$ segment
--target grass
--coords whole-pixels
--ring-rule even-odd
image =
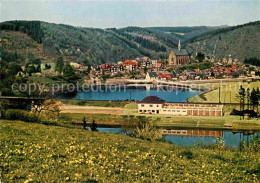
[[[64,104],[73,105],[86,106],[90,106],[107,107],[123,107],[131,102],[125,101],[97,101],[81,100],[59,100]]]
[[[0,161],[0,170],[1,176],[0,180],[4,182],[259,182],[260,158],[260,153],[256,153],[240,152],[236,149],[223,149],[192,147],[182,147],[167,143],[146,141],[125,136],[98,132],[92,132],[83,130],[52,126],[48,126],[34,123],[26,123],[18,121],[1,121]]]
[[[122,123],[122,122],[124,119],[124,117],[120,115],[101,114],[79,113],[60,113],[61,117],[60,118],[61,122],[68,123],[72,123],[70,122],[77,123],[82,123],[83,116],[84,117],[85,117],[87,122],[92,122],[93,118],[97,123],[107,124]]]
[[[199,102],[218,103],[219,101],[219,86],[221,87],[220,92],[220,102],[223,103],[239,103],[239,102],[236,98],[240,85],[241,85],[245,88],[247,88],[249,87],[252,92],[253,87],[254,88],[260,87],[260,81],[255,81],[257,82],[249,82],[251,83],[245,82],[233,82],[213,83],[208,83],[204,85],[208,87],[215,89],[212,91],[208,92],[203,95],[206,99],[207,100],[205,100],[198,95],[195,96],[188,99],[189,102]]]
[[[225,124],[233,125],[232,129],[241,130],[260,130],[260,120],[255,119],[249,120],[240,120],[238,116],[213,117],[199,116],[176,116],[154,115],[140,115],[145,116],[156,125],[161,127],[165,127],[196,128],[221,129],[226,129]],[[64,122],[68,122],[81,123],[84,116],[87,118],[87,122],[91,122],[93,119],[99,124],[105,125],[122,124],[127,120],[128,120],[131,115],[121,115],[99,114],[94,114],[72,113],[61,113],[61,120],[64,119],[63,123]],[[132,116],[138,116],[137,114]]]

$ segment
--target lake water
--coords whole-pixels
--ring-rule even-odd
[[[235,147],[239,147],[240,141],[240,139],[245,141],[246,142],[250,140],[253,136],[260,136],[260,132],[254,133],[252,133],[248,135],[244,135],[248,133],[246,132],[240,132],[236,133],[229,131],[223,131],[215,130],[217,131],[211,130],[181,130],[183,132],[187,131],[185,132],[189,133],[191,131],[195,131],[195,133],[197,133],[192,136],[180,135],[164,135],[164,140],[167,142],[173,143],[177,145],[190,146],[194,145],[197,143],[203,144],[208,143],[215,143],[216,139],[217,138],[218,138],[222,139],[225,145],[228,146]],[[104,132],[124,135],[124,133],[121,128],[98,128],[99,132]],[[210,137],[207,137],[207,133],[208,135],[209,133]],[[202,135],[206,135],[206,136],[202,137]],[[177,130],[177,132],[180,131],[180,130]]]
[[[62,99],[71,99],[92,100],[141,100],[150,95],[155,95],[169,102],[186,102],[187,99],[200,93],[199,91],[187,90],[162,90],[152,89],[148,90],[144,89],[140,89],[134,88],[136,89],[126,88],[128,89],[104,90],[93,91],[83,92],[79,92],[74,94],[59,94],[58,93],[57,98]]]

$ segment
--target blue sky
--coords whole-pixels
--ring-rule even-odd
[[[56,23],[70,24],[75,26],[94,27],[103,28],[112,27],[141,26],[139,27],[158,26],[190,26],[207,25],[211,26],[218,25],[234,25],[246,23],[252,21],[260,20],[260,0],[182,0],[167,0],[163,1],[155,0],[135,0],[129,1],[123,0],[111,1],[107,0],[103,1],[75,0],[68,1],[52,0],[0,0],[0,21],[13,20],[39,20]]]

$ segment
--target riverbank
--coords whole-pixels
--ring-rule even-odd
[[[227,130],[247,130],[260,131],[260,119],[246,120],[240,120],[238,116],[213,117],[209,117],[199,116],[195,117],[187,116],[178,116],[146,115],[116,115],[110,114],[76,113],[61,113],[61,119],[66,123],[71,123],[75,124],[82,125],[82,121],[83,117],[86,117],[88,123],[90,124],[94,118],[95,122],[96,120],[97,125],[107,127],[116,127],[125,125],[124,121],[129,120],[131,116],[135,117],[140,116],[145,116],[150,122],[156,126],[163,128],[177,128],[184,129],[188,128],[197,129],[204,129]]]
[[[112,182],[204,182],[258,182],[260,177],[257,161],[260,157],[260,152],[240,151],[236,148],[225,148],[216,144],[200,147],[184,147],[162,142],[153,142],[129,137],[123,135],[119,135],[53,126],[49,126],[33,123],[27,123],[19,121],[12,121],[0,120],[1,129],[1,139],[0,144],[2,148],[0,150],[0,165],[1,181],[6,182],[105,182],[108,180]]]

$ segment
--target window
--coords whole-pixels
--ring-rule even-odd
[[[159,107],[159,105],[156,106]]]
[[[155,112],[155,110],[152,110],[152,112]]]
[[[144,104],[142,104],[141,107],[144,107]]]
[[[177,112],[180,112],[180,110],[177,110]]]
[[[153,107],[153,105],[149,105],[149,107]]]

